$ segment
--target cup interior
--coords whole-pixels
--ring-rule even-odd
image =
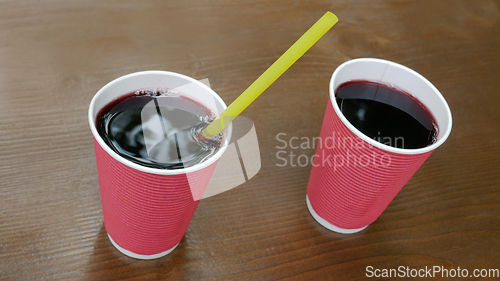
[[[339,66],[333,73],[330,83],[330,100],[337,114],[345,125],[358,136],[364,140],[377,147],[387,151],[403,154],[419,154],[434,150],[444,142],[450,134],[452,125],[452,118],[450,109],[446,101],[436,87],[420,74],[411,69],[399,64],[385,60],[369,58],[361,58],[348,61]],[[370,138],[362,133],[351,124],[343,115],[336,102],[335,96],[335,92],[340,85],[346,82],[355,80],[365,80],[394,86],[412,95],[428,108],[437,123],[438,131],[436,142],[426,147],[417,149],[406,149],[396,148],[382,144]]]
[[[226,132],[222,147],[220,148],[218,152],[205,161],[187,168],[173,170],[152,168],[143,166],[130,161],[122,157],[111,149],[100,136],[97,130],[95,122],[99,111],[106,105],[120,97],[138,90],[160,88],[174,89],[183,95],[205,106],[218,116],[221,113],[226,109],[226,105],[222,99],[209,87],[197,80],[181,74],[165,71],[144,71],[126,75],[118,78],[110,82],[98,91],[90,103],[88,115],[91,130],[94,137],[102,148],[115,159],[124,164],[135,169],[149,173],[171,175],[188,173],[202,169],[210,165],[219,159],[226,149],[229,144],[232,131],[232,125],[226,126]]]

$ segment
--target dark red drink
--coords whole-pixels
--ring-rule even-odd
[[[154,158],[151,154],[152,148],[169,135],[190,128],[197,128],[206,127],[214,117],[212,112],[202,105],[180,94],[172,93],[165,89],[159,90],[141,90],[127,94],[108,104],[98,113],[96,123],[99,134],[109,147],[121,156],[135,163],[148,167],[163,169],[179,169],[189,167],[204,161],[219,150],[221,142],[213,140],[202,144],[195,155],[186,155],[177,163],[166,163]],[[161,98],[161,104],[157,103]]]
[[[388,85],[365,81],[349,81],[339,86],[336,91],[336,98],[339,108],[350,123],[365,135],[381,143],[394,147],[408,149],[416,149],[428,146],[435,142],[437,135],[437,128],[435,119],[430,112],[424,105],[411,95],[403,91]]]

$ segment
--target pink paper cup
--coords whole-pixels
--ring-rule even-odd
[[[450,110],[444,98],[431,83],[418,73],[404,66],[381,59],[363,58],[345,62],[336,69],[332,76],[329,87],[330,96],[325,115],[307,189],[306,203],[311,214],[321,225],[333,231],[346,234],[359,232],[364,229],[378,218],[406,183],[435,149],[445,142],[450,133],[452,125],[452,118]],[[382,144],[360,132],[342,114],[336,102],[335,91],[342,83],[355,80],[365,80],[392,85],[411,94],[429,109],[437,122],[438,134],[436,142],[429,146],[417,149],[401,149]]]
[[[128,256],[139,259],[153,259],[167,255],[179,244],[185,233],[199,201],[194,199],[193,190],[204,190],[207,185],[219,159],[228,146],[232,130],[230,126],[226,129],[226,138],[220,150],[206,161],[187,168],[175,170],[168,170],[146,167],[132,162],[117,154],[106,144],[97,131],[96,126],[96,117],[100,110],[106,105],[117,98],[140,89],[149,88],[177,88],[188,84],[191,91],[185,94],[212,110],[220,113],[226,106],[222,99],[211,89],[202,83],[187,76],[171,72],[161,71],[145,71],[130,74],[116,79],[106,85],[96,93],[90,104],[88,118],[94,141],[104,223],[109,238],[112,243],[119,251]]]

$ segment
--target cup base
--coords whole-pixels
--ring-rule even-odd
[[[324,219],[319,216],[313,208],[309,200],[308,195],[306,195],[306,202],[308,209],[312,216],[319,224],[328,229],[335,232],[343,234],[351,234],[359,232],[365,229],[368,225],[361,228],[355,229],[346,229],[338,227],[328,222]]]
[[[146,260],[159,258],[165,256],[173,251],[179,244],[179,243],[175,245],[175,246],[168,250],[157,254],[149,255],[143,255],[134,253],[121,247],[117,244],[115,242],[108,233],[108,237],[111,242],[115,248],[123,254],[132,258]]]

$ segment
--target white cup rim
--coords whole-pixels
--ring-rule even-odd
[[[329,86],[330,100],[337,115],[346,127],[357,136],[371,145],[378,148],[392,153],[413,155],[426,153],[434,150],[445,142],[450,134],[452,126],[452,117],[450,109],[445,99],[436,87],[424,77],[415,71],[403,65],[386,60],[375,58],[359,58],[345,62],[338,67],[336,69],[332,75]],[[349,122],[343,114],[337,104],[335,94],[334,82],[337,75],[347,66],[354,63],[361,63],[363,62],[367,62],[389,64],[409,73],[426,83],[428,87],[432,89],[433,93],[437,96],[441,103],[443,109],[446,113],[447,122],[449,122],[444,131],[438,128],[439,139],[434,143],[426,147],[415,149],[406,149],[389,146],[381,143],[365,135]]]
[[[92,99],[89,106],[88,117],[90,128],[94,137],[103,150],[116,160],[125,165],[136,170],[152,174],[165,175],[172,175],[185,174],[201,170],[216,162],[222,155],[228,147],[232,133],[232,124],[229,124],[226,128],[226,137],[222,146],[218,152],[205,161],[186,168],[169,170],[171,169],[161,169],[143,166],[133,162],[119,155],[108,146],[99,134],[97,130],[94,118],[95,114],[102,108],[99,108],[96,113],[95,106],[97,99],[110,87],[114,84],[130,78],[132,77],[144,75],[162,75],[178,77],[203,88],[212,94],[216,100],[222,107],[224,110],[228,107],[216,92],[206,85],[195,79],[185,75],[169,71],[155,70],[148,70],[128,74],[117,78],[108,83],[97,92]],[[131,92],[137,89],[130,89]],[[124,95],[128,93],[123,93]]]

